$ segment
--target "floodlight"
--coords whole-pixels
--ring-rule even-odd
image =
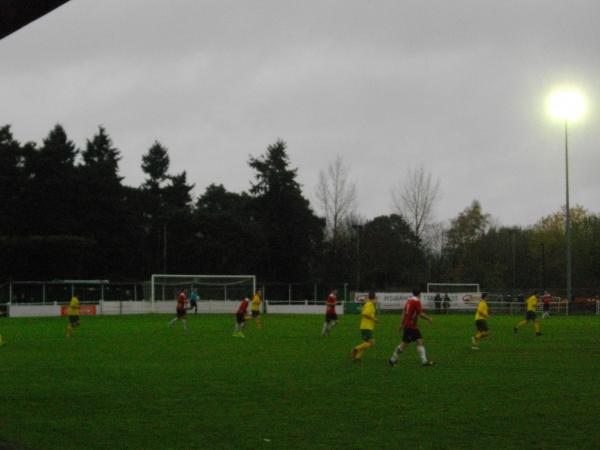
[[[554,117],[570,121],[579,118],[585,111],[585,100],[583,95],[579,91],[573,90],[558,90],[549,97],[548,103],[549,111]]]

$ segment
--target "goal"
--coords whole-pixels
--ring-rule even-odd
[[[174,301],[177,297],[178,293],[184,289],[188,289],[188,296],[191,289],[195,289],[198,293],[201,301],[235,301],[243,299],[245,297],[251,297],[256,290],[256,277],[253,275],[190,275],[168,274],[152,274],[149,286],[149,295],[152,305],[152,311],[155,312],[155,306],[156,302]]]
[[[480,292],[480,287],[478,283],[427,283],[427,293],[476,293]]]

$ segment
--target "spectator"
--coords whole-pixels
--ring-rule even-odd
[[[446,292],[443,299],[443,305],[444,313],[447,314],[450,306],[451,300],[448,294]]]
[[[440,294],[441,293],[437,293],[434,298],[434,302],[436,314],[441,314],[442,298]]]

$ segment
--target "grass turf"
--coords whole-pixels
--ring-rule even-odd
[[[428,354],[437,364],[433,367],[421,367],[413,343],[393,369],[385,364],[400,338],[396,330],[398,316],[385,315],[375,332],[376,346],[366,352],[362,364],[351,364],[348,352],[359,341],[358,316],[343,316],[329,338],[320,337],[322,316],[265,316],[262,331],[249,321],[245,339],[231,337],[234,316],[190,316],[190,334],[185,336],[179,323],[167,329],[168,316],[84,317],[72,340],[64,337],[66,319],[2,319],[0,331],[7,343],[0,350],[0,441],[29,449],[174,448],[365,448],[600,448],[597,401],[600,397],[600,317],[553,317],[542,322],[544,336],[535,337],[531,325],[514,334],[512,328],[518,317],[493,317],[490,322],[492,337],[482,342],[480,351],[472,351],[470,344],[473,324],[471,316],[434,316],[434,324],[421,324]]]

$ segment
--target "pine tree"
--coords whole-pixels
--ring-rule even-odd
[[[303,197],[300,185],[296,180],[297,170],[289,168],[289,160],[285,142],[279,140],[274,144],[269,146],[263,156],[256,158],[250,158],[249,165],[256,171],[255,182],[252,186],[250,192],[255,200],[256,215],[261,223],[266,245],[262,256],[264,265],[262,271],[266,277],[274,281],[293,281],[309,279],[314,273],[316,253],[323,239],[324,221],[316,216],[312,210],[308,200]]]
[[[80,180],[75,165],[75,161],[78,151],[74,143],[69,140],[62,126],[56,125],[44,140],[42,146],[31,154],[27,161],[31,175],[30,189],[26,199],[29,206],[28,218],[35,233],[46,235],[64,235],[75,234],[82,230],[78,214],[82,200]]]
[[[229,192],[221,185],[210,184],[197,200],[194,215],[196,242],[194,246],[202,257],[196,259],[195,265],[200,273],[259,273],[260,269],[259,261],[260,249],[264,248],[260,226],[253,214],[254,199],[246,193],[240,193]]]
[[[406,220],[401,215],[394,214],[387,216],[379,216],[364,224],[361,235],[360,246],[362,280],[361,285],[383,289],[387,288],[410,287],[422,281],[425,270],[425,256],[418,243],[418,238],[414,233]]]
[[[156,140],[152,147],[149,149],[147,154],[142,157],[142,170],[147,176],[143,188],[148,190],[153,194],[158,195],[163,183],[168,179],[168,172],[170,161],[168,154],[168,150],[157,141]]]
[[[84,162],[84,166],[88,168],[96,174],[105,179],[105,181],[115,180],[120,182],[122,178],[118,176],[119,162],[121,160],[120,151],[114,147],[111,139],[104,127],[99,125],[98,132],[91,140],[87,140],[86,148],[82,153],[82,157]]]
[[[137,230],[135,219],[128,214],[124,191],[119,174],[120,151],[114,146],[110,137],[104,128],[100,126],[96,135],[86,142],[86,147],[82,154],[83,164],[80,168],[81,172],[81,182],[85,201],[80,212],[81,220],[83,224],[82,233],[95,241],[94,249],[87,265],[91,275],[100,278],[112,278],[122,276],[124,269],[123,265],[132,237],[136,234]]]
[[[0,236],[12,234],[19,232],[19,224],[23,206],[21,201],[22,191],[27,180],[24,171],[22,160],[23,155],[20,144],[13,137],[9,125],[0,127],[0,218]]]
[[[191,209],[192,205],[191,192],[193,185],[188,185],[186,171],[176,175],[170,175],[168,171],[170,163],[167,149],[156,141],[142,160],[142,169],[147,176],[142,188],[144,203],[144,217],[147,234],[147,259],[152,271],[166,272],[187,270],[187,260],[185,255],[189,254],[189,244],[193,227]]]

